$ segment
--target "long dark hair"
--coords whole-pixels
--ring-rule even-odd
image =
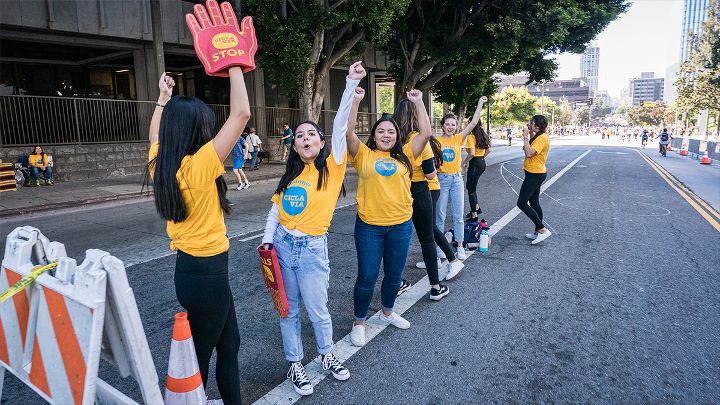
[[[280,194],[286,190],[291,182],[301,174],[305,167],[305,163],[300,157],[294,147],[290,149],[285,172],[281,178],[275,191],[275,194]],[[325,144],[320,151],[318,155],[314,160],[314,167],[319,171],[317,186],[317,191],[327,187],[327,179],[329,175],[329,170],[327,166],[327,160],[331,152],[327,142]],[[322,141],[325,141],[325,136],[318,124],[311,121],[304,121],[297,125],[293,133],[297,135],[297,129],[304,124],[309,124],[313,126],[318,133]],[[345,195],[344,183],[341,189],[341,194]]]
[[[533,124],[539,128],[539,132],[534,135],[529,141],[530,144],[538,137],[543,134],[544,134],[547,128],[548,124],[547,118],[543,115],[536,115],[532,117]]]
[[[476,147],[482,149],[488,149],[491,143],[489,136],[485,130],[482,124],[482,120],[479,120],[476,126],[473,128],[472,132],[476,139]]]
[[[159,149],[157,157],[148,163],[146,170],[146,174],[153,170],[153,184],[156,210],[163,219],[175,222],[181,222],[187,219],[188,213],[187,207],[182,197],[177,177],[177,173],[185,156],[193,155],[204,145],[212,139],[216,123],[214,113],[205,103],[195,97],[177,96],[171,98],[165,105],[160,124],[159,133]],[[230,213],[230,201],[226,198],[227,185],[222,175],[214,180],[222,210],[226,213]]]
[[[40,155],[45,154],[45,153],[41,145],[35,145],[33,148],[31,153],[30,154],[30,155],[34,155],[36,154],[35,150],[39,147],[41,150]]]
[[[402,143],[406,145],[410,133],[419,130],[419,126],[413,103],[407,99],[403,99],[398,104],[393,114],[393,118],[396,122],[400,132],[402,135]],[[443,162],[441,146],[438,140],[434,136],[430,136],[429,142],[435,158],[435,164],[436,168],[440,167]]]
[[[395,128],[397,136],[396,142],[390,150],[390,156],[404,165],[407,169],[410,176],[412,176],[412,166],[409,159],[403,151],[403,143],[401,139],[402,136],[397,123],[390,114],[383,114],[381,118],[376,121],[372,128],[366,144],[371,150],[377,150],[377,145],[375,141],[375,133],[378,126],[383,122],[390,122]]]

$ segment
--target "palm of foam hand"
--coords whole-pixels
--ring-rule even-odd
[[[208,0],[205,6],[198,4],[194,5],[194,14],[190,13],[186,14],[186,22],[193,36],[196,53],[201,61],[208,75],[229,77],[228,68],[235,66],[241,66],[244,73],[255,69],[255,61],[254,57],[257,50],[257,41],[251,16],[242,19],[240,27],[231,5],[227,2],[223,2],[219,8],[216,0]]]

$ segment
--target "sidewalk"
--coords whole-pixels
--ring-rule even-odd
[[[0,194],[0,218],[7,218],[26,214],[72,207],[77,207],[108,202],[149,199],[151,195],[147,190],[142,191],[143,175],[130,175],[90,180],[59,182],[51,186],[46,186],[41,182],[41,187],[21,187],[15,191],[4,192]],[[245,168],[245,173],[251,183],[273,179],[281,177],[285,169],[285,162],[264,163],[258,170],[250,172]],[[232,171],[232,167],[226,166],[226,172],[225,179],[230,187],[236,187],[237,179]]]
[[[654,161],[658,163],[698,196],[707,202],[716,210],[720,211],[720,162],[713,160],[711,165],[701,165],[699,161],[688,156],[681,156],[677,150],[667,152],[666,158],[659,154],[655,143],[644,150],[645,154]]]

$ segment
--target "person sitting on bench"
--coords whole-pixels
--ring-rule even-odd
[[[50,164],[48,155],[44,153],[41,146],[37,145],[33,149],[32,153],[28,157],[29,168],[32,179],[31,185],[35,187],[40,185],[40,172],[44,173],[46,185],[53,185],[52,176],[52,167]]]

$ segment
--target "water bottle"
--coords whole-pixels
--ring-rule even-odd
[[[480,235],[479,242],[479,251],[484,253],[489,251],[490,237],[487,228],[483,228]]]

